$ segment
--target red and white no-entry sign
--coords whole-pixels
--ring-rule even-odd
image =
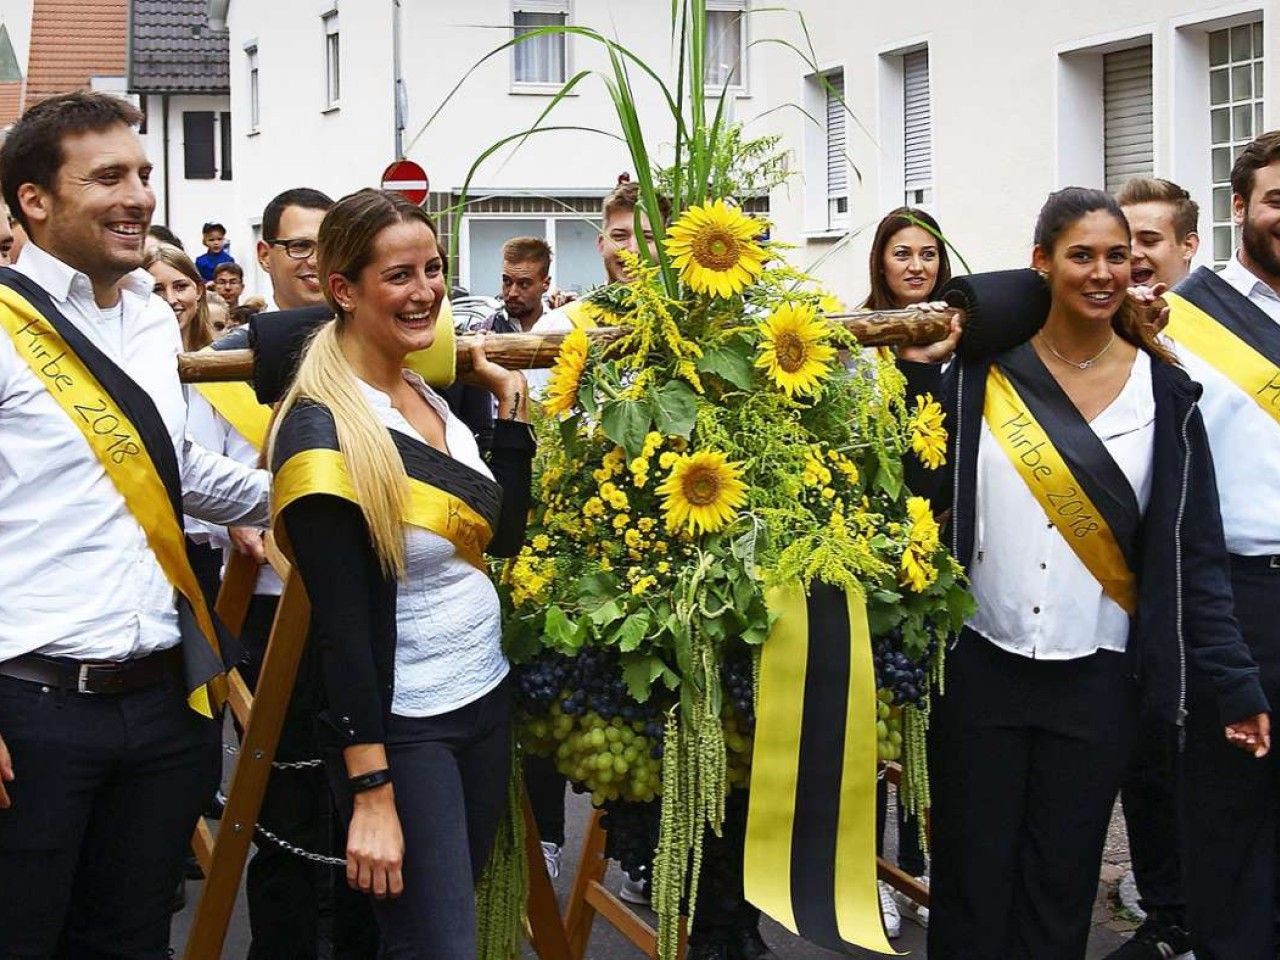
[[[411,202],[420,205],[427,197],[429,189],[429,181],[425,170],[415,162],[408,160],[399,160],[388,166],[382,174],[381,189],[398,192]]]

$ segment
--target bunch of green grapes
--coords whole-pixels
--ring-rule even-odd
[[[893,706],[894,694],[891,690],[881,689],[877,691],[877,756],[880,761],[895,761],[901,759],[903,739],[901,706]]]
[[[568,778],[591,792],[593,805],[599,806],[605,802],[618,800],[650,802],[660,795],[662,744],[646,735],[644,723],[637,721],[628,722],[618,717],[606,720],[593,711],[574,717],[561,713],[556,717],[557,708],[552,708],[551,724],[562,726],[567,720],[568,726],[564,735],[557,735],[553,754],[557,769]]]
[[[722,713],[729,784],[731,788],[745,788],[749,785],[752,758],[754,721],[750,718],[745,718],[726,700]]]

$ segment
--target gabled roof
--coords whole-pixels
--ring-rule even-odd
[[[229,34],[225,31],[215,32],[208,26],[208,0],[132,0],[130,14],[128,89],[136,93],[229,93]]]
[[[21,66],[18,62],[6,25],[0,23],[0,83],[20,82],[23,78],[23,72]]]
[[[28,103],[56,94],[90,88],[93,76],[125,76],[127,0],[94,0],[90,4],[80,0],[34,0],[28,71]]]

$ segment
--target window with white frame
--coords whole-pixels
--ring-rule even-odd
[[[724,88],[743,90],[746,86],[747,50],[747,0],[708,0],[706,11],[706,29],[704,47],[704,82],[709,89],[718,92]]]
[[[827,229],[834,229],[847,225],[849,217],[849,161],[846,148],[847,113],[843,97],[845,88],[843,68],[824,74],[825,111],[826,185]]]
[[[260,121],[259,57],[257,45],[245,47],[248,77],[249,115],[249,132],[255,132],[259,129]]]
[[[1151,44],[1103,54],[1104,143],[1104,174],[1106,190],[1114,195],[1131,177],[1152,176],[1154,168],[1153,109],[1153,62]]]
[[[1208,33],[1212,190],[1212,258],[1216,268],[1221,268],[1229,261],[1240,238],[1240,228],[1233,225],[1230,178],[1233,163],[1242,148],[1264,129],[1264,43],[1262,22],[1254,22]]]
[[[326,109],[337,107],[340,101],[341,85],[340,60],[340,40],[338,11],[335,9],[322,16],[324,39],[324,66],[325,92],[324,101]]]
[[[903,54],[903,145],[904,203],[908,206],[919,206],[931,204],[933,196],[933,172],[931,98],[928,48]]]
[[[567,35],[561,32],[552,32],[534,36],[512,46],[512,81],[518,85],[562,85],[567,77]],[[516,40],[541,28],[567,26],[569,14],[568,0],[517,0],[513,6],[513,33]]]

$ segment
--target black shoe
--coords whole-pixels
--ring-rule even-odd
[[[741,927],[734,931],[730,952],[731,960],[778,960],[777,956],[762,939],[757,926],[753,925]]]
[[[1106,956],[1103,960],[1177,960],[1188,955],[1193,948],[1189,934],[1180,925],[1155,917],[1149,917],[1135,932],[1132,938],[1116,950]]]

